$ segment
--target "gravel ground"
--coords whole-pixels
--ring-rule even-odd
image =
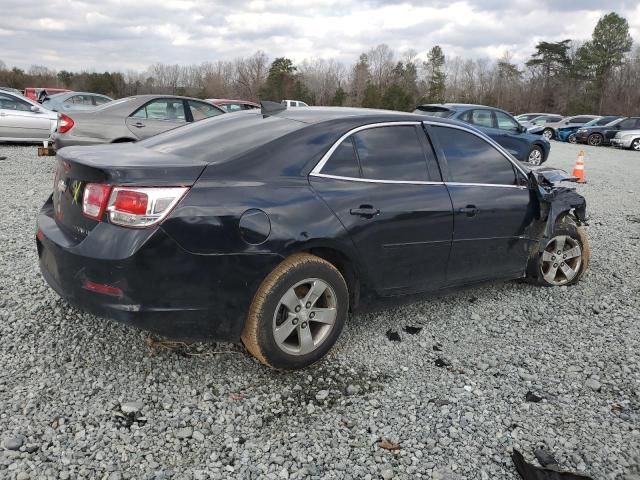
[[[517,479],[509,454],[517,447],[530,462],[534,448],[544,446],[554,454],[563,468],[583,471],[597,479],[640,479],[640,309],[638,273],[640,254],[640,154],[608,148],[585,148],[588,184],[577,188],[587,197],[592,222],[587,231],[592,245],[592,269],[578,286],[544,289],[516,282],[475,288],[447,297],[350,319],[336,347],[322,363],[297,373],[277,373],[262,367],[234,344],[172,345],[153,342],[142,332],[80,312],[61,301],[39,275],[33,235],[36,214],[52,188],[53,159],[36,157],[35,147],[0,145],[0,200],[0,458],[0,478],[199,479],[211,478],[432,479]],[[570,170],[580,147],[554,142],[549,164]],[[385,333],[391,328],[399,333],[400,341],[390,341]],[[538,403],[525,401],[528,391],[544,399]],[[402,329],[408,326],[423,328],[413,335]]]

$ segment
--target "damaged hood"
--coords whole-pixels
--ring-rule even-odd
[[[539,168],[530,169],[529,175],[533,176],[539,186],[548,186],[552,187],[561,182],[566,181],[575,182],[579,179],[573,175],[569,175],[566,171],[551,167],[537,167]]]

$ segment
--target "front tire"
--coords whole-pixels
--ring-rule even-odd
[[[547,128],[543,130],[542,135],[545,139],[550,140],[552,140],[554,137],[554,133],[553,129],[549,128]]]
[[[575,133],[573,133],[569,135],[567,139],[567,142],[573,144],[577,144],[577,141]]]
[[[592,146],[601,146],[603,142],[603,137],[601,134],[595,133],[588,136],[587,143]]]
[[[640,138],[636,139],[634,139],[631,144],[630,147],[631,150],[640,151]]]
[[[263,364],[278,369],[299,369],[310,365],[322,358],[331,348],[339,336],[347,317],[349,300],[347,284],[338,270],[329,262],[310,254],[294,254],[286,259],[265,278],[255,295],[250,308],[241,337],[246,349]]]
[[[576,225],[570,217],[564,216],[556,225],[550,239],[547,242],[542,252],[536,252],[529,261],[528,276],[533,282],[545,287],[571,285],[577,283],[588,269],[590,257],[590,248],[588,240],[583,228]]]
[[[527,162],[533,165],[541,165],[543,161],[544,154],[542,148],[536,145],[531,148],[527,157]]]

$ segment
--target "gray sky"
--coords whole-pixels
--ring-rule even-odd
[[[188,64],[247,56],[259,49],[265,51],[269,57],[287,56],[298,62],[306,58],[334,58],[349,63],[354,62],[360,53],[385,42],[397,52],[411,48],[422,54],[436,44],[441,45],[448,56],[499,58],[507,50],[516,62],[528,58],[538,40],[588,39],[599,17],[610,11],[616,11],[629,21],[634,42],[640,45],[640,1],[552,0],[484,0],[453,2],[444,1],[344,0],[111,0],[89,1],[67,0],[2,0],[0,7],[0,59],[9,65],[25,68],[35,63],[57,69],[81,70],[142,69],[155,62]]]

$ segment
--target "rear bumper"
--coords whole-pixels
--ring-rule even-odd
[[[160,228],[153,231],[125,229],[101,222],[81,243],[73,243],[58,226],[52,216],[52,203],[48,200],[38,216],[38,232],[36,240],[42,275],[52,288],[69,303],[94,314],[175,339],[202,340],[239,340],[249,305],[261,281],[282,259],[276,255],[265,254],[247,255],[203,255],[187,252]],[[119,294],[100,293],[87,289],[87,281],[121,290]]]

